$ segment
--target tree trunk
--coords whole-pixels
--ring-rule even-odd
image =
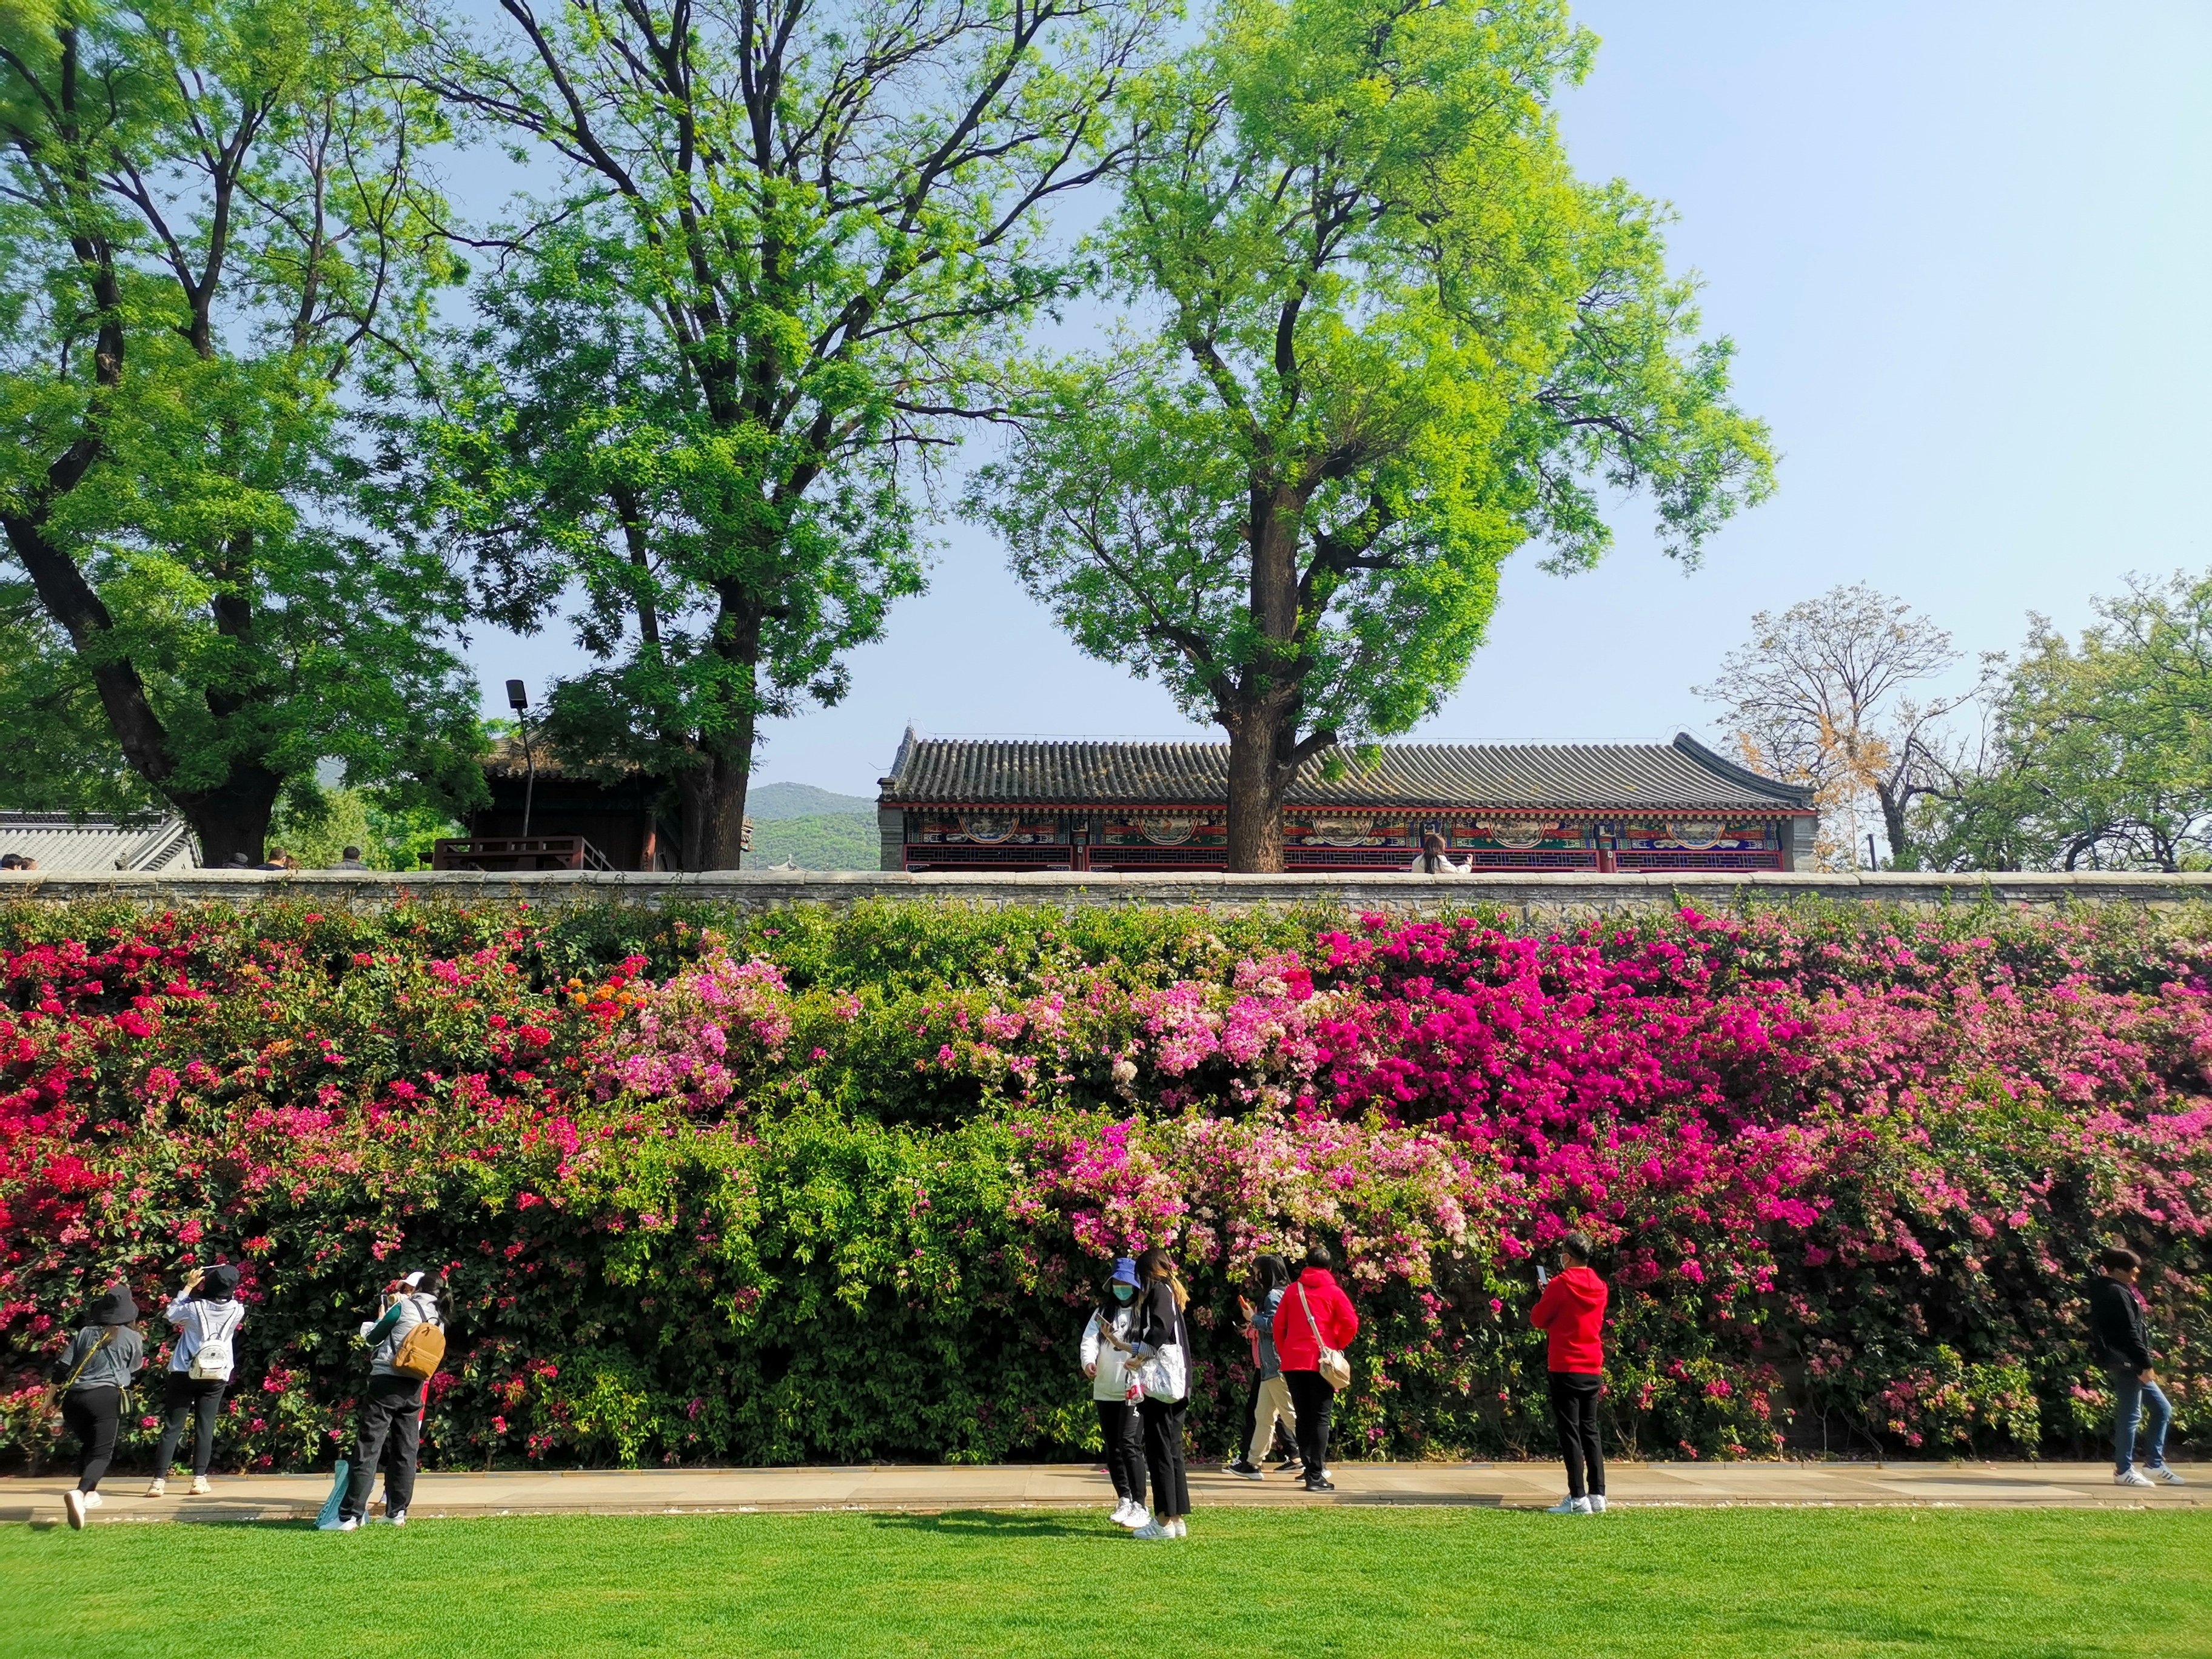
[[[1230,734],[1227,868],[1233,872],[1280,873],[1284,868],[1283,800],[1289,780],[1279,765],[1278,756],[1289,733],[1286,714],[1269,703],[1224,721]]]
[[[717,688],[721,707],[708,710],[696,745],[702,759],[677,779],[682,816],[684,868],[694,872],[736,870],[742,867],[744,813],[757,721],[753,694],[763,616],[747,603],[741,590],[724,590],[711,646],[726,670]]]
[[[1918,869],[1917,856],[1911,843],[1906,817],[1910,797],[1904,788],[1881,785],[1876,788],[1877,798],[1892,854],[1892,868],[1901,872]]]
[[[678,775],[683,840],[683,868],[694,872],[734,870],[741,867],[744,810],[749,784],[750,732],[734,763],[728,754],[704,750],[702,762]]]
[[[234,764],[226,782],[210,790],[187,792],[171,790],[162,792],[198,836],[204,865],[218,868],[234,865],[242,854],[245,865],[258,865],[265,856],[268,829],[283,781],[279,775],[260,766]]]

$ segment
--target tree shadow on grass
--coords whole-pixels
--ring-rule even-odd
[[[933,1514],[878,1514],[870,1517],[876,1528],[968,1540],[1047,1536],[1093,1537],[1111,1540],[1120,1529],[1105,1528],[1099,1521],[1079,1521],[1061,1513],[980,1510],[952,1510]]]

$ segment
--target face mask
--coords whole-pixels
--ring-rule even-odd
[[[1125,1283],[1117,1282],[1111,1286],[1113,1293],[1118,1301],[1126,1303],[1133,1299],[1136,1292],[1136,1287]]]

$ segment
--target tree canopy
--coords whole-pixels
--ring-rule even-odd
[[[1973,869],[2200,869],[2212,866],[2212,574],[2177,574],[2163,583],[2135,579],[2123,595],[2096,603],[2100,620],[2072,643],[2038,617],[2018,661],[1996,690],[1988,738],[1978,760],[1924,805],[1923,836],[1933,863],[1943,867]]]
[[[525,0],[501,0],[499,32],[480,40],[449,18],[436,20],[421,83],[495,130],[558,159],[564,180],[532,224],[507,236],[468,364],[425,428],[431,467],[450,477],[439,507],[482,556],[495,609],[530,626],[574,583],[586,597],[577,630],[602,665],[557,690],[556,732],[577,761],[629,757],[671,778],[683,805],[683,855],[689,868],[738,865],[747,777],[762,720],[842,692],[842,653],[878,635],[888,605],[921,585],[912,513],[915,465],[964,418],[989,412],[970,395],[1035,309],[1075,292],[1079,273],[1047,243],[1042,206],[1097,177],[1121,86],[1165,10],[1160,0],[1046,0],[1004,7],[961,0],[776,0],[731,10],[677,1],[577,0],[544,17]]]
[[[149,0],[0,11],[0,523],[11,568],[0,565],[0,716],[13,744],[9,792],[24,804],[94,810],[167,803],[191,823],[210,861],[259,856],[272,805],[287,785],[312,792],[318,762],[341,757],[351,781],[384,784],[395,800],[463,799],[483,786],[471,764],[478,735],[467,678],[436,639],[462,620],[465,593],[438,560],[368,542],[349,516],[358,469],[347,441],[340,395],[365,365],[418,330],[446,258],[429,229],[439,216],[415,158],[440,127],[435,106],[383,74],[399,41],[388,11],[349,0]]]
[[[1986,661],[1979,684],[1950,687],[1940,684],[1966,659],[1947,631],[1907,605],[1856,583],[1775,612],[1753,615],[1752,640],[1725,657],[1717,679],[1698,694],[1723,704],[1742,758],[1753,770],[1815,787],[1824,815],[1819,855],[1829,865],[1859,866],[1860,807],[1870,801],[1881,823],[1895,868],[1920,868],[1916,805],[1951,781],[1960,763],[1948,720],[1980,698],[1996,670]]]
[[[1559,569],[1593,565],[1609,544],[1601,495],[1638,490],[1652,499],[1668,550],[1689,559],[1721,521],[1771,487],[1765,429],[1729,402],[1728,341],[1700,339],[1692,282],[1666,270],[1660,210],[1622,185],[1577,179],[1557,131],[1552,100],[1585,73],[1595,43],[1556,1],[1226,0],[1203,40],[1126,100],[1116,202],[1098,244],[1136,320],[1112,347],[1042,366],[1023,380],[1010,451],[980,475],[969,505],[1006,539],[1015,570],[1085,651],[1160,678],[1188,713],[1229,733],[1231,868],[1280,868],[1284,792],[1309,758],[1415,724],[1455,687],[1492,614],[1503,560],[1533,540]]]

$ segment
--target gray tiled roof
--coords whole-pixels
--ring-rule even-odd
[[[134,825],[119,825],[112,818],[73,819],[65,814],[0,811],[0,854],[15,853],[35,860],[38,872],[183,870],[198,866],[197,849],[185,823],[173,817]]]
[[[1328,781],[1319,759],[1310,762],[1286,799],[1298,807],[1395,806],[1447,809],[1580,808],[1804,812],[1811,810],[1809,792],[1741,769],[1683,733],[1670,744],[1384,744],[1374,766]],[[1226,802],[1227,744],[1199,743],[924,738],[909,731],[881,788],[885,804],[1222,805]]]

